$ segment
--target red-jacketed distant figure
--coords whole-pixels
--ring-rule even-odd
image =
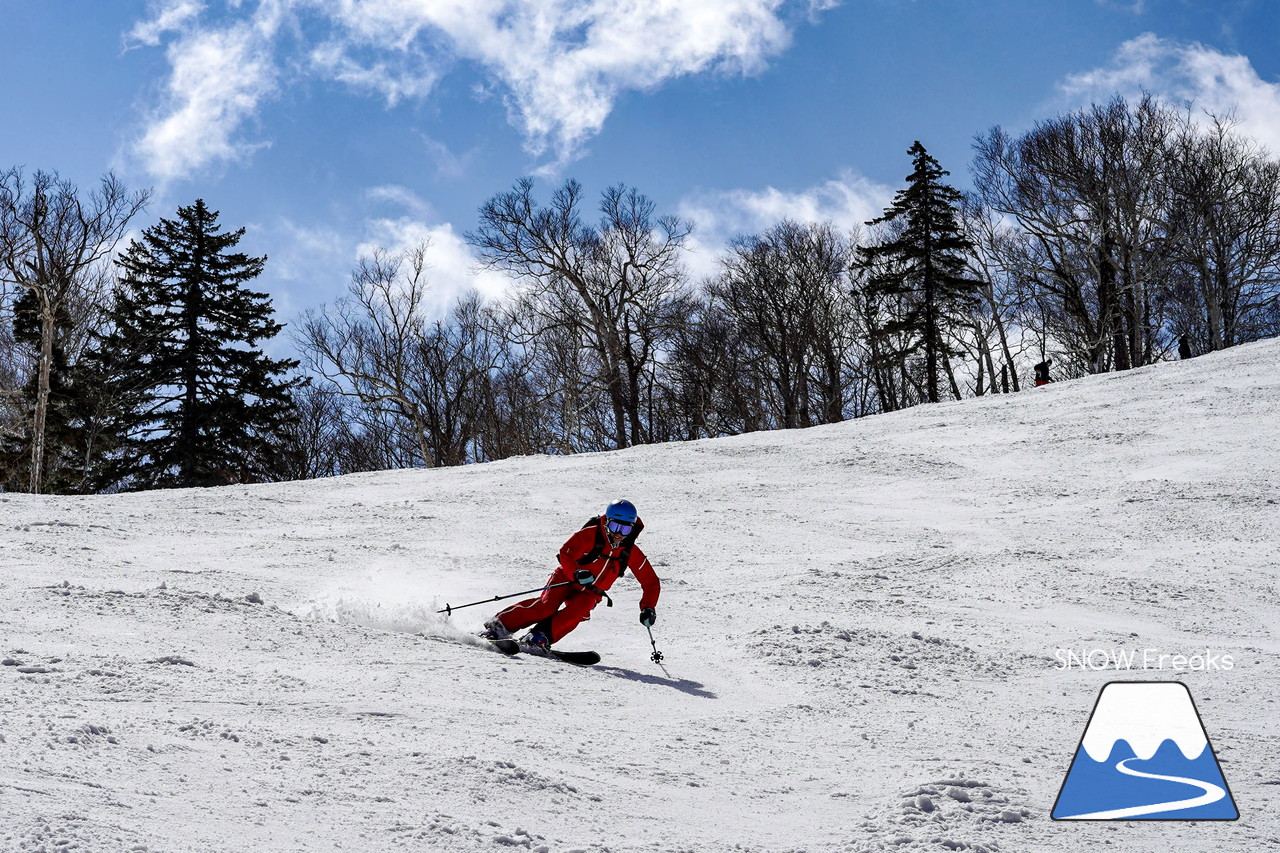
[[[1053,382],[1049,372],[1051,364],[1051,360],[1047,358],[1043,361],[1035,365],[1035,386],[1039,387]]]
[[[589,617],[592,611],[616,580],[629,569],[641,585],[640,624],[650,628],[656,621],[656,607],[660,593],[660,581],[644,553],[634,542],[645,526],[630,500],[620,499],[610,504],[603,515],[592,519],[568,539],[559,551],[559,564],[547,582],[540,596],[522,601],[501,611],[486,623],[481,636],[490,640],[505,640],[524,628],[533,628],[519,642],[522,651],[546,655],[552,646]]]

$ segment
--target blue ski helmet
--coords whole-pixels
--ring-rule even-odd
[[[623,499],[619,499],[608,505],[605,515],[607,520],[621,522],[627,525],[631,525],[635,523],[638,517],[638,513],[635,507],[629,500]]]

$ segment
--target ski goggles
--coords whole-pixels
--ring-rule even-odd
[[[631,532],[633,528],[634,524],[612,519],[608,519],[606,525],[607,528],[610,532],[625,536]]]

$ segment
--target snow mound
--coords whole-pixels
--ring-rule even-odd
[[[1039,820],[1044,814],[1025,805],[1026,792],[1011,793],[987,782],[967,777],[963,772],[918,786],[901,793],[897,808],[865,819],[860,827],[875,839],[869,847],[865,842],[859,842],[845,849],[888,851],[950,850],[977,853],[998,853],[1010,839],[1008,828],[1028,820]]]

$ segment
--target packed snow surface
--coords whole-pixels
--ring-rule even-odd
[[[0,496],[0,851],[113,851],[679,851],[1256,851],[1280,846],[1280,724],[1278,666],[1280,515],[1280,343],[1271,340],[1196,359],[822,427],[562,458],[523,458],[464,468],[386,472],[312,482],[85,497]],[[1190,689],[1242,816],[1237,822],[1053,823],[1048,816],[1102,685],[1112,680],[1181,680]],[[665,582],[653,636],[666,659],[658,665],[637,615],[639,588],[629,577],[561,647],[598,650],[604,661],[591,669],[491,651],[472,636],[499,605],[435,611],[540,585],[568,534],[619,495],[635,501],[647,525],[640,542]]]

